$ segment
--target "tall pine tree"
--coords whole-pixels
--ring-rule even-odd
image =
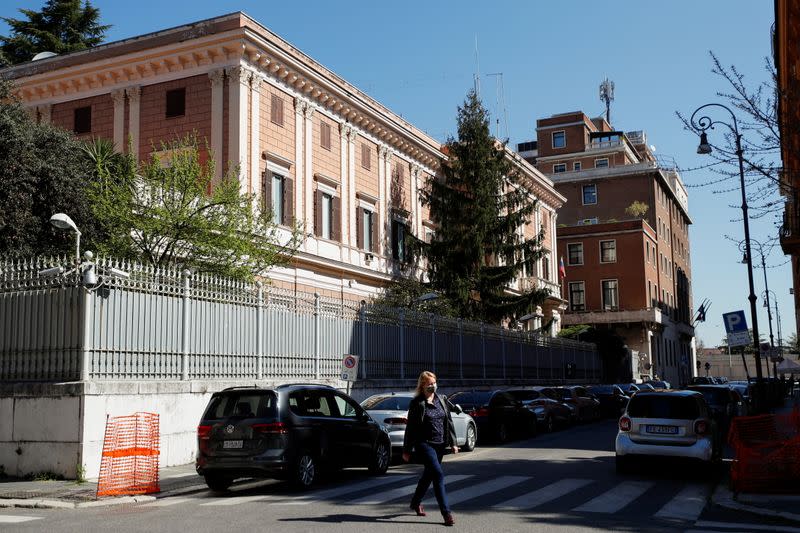
[[[96,46],[102,42],[106,30],[111,26],[99,24],[99,9],[92,7],[88,0],[84,3],[80,0],[48,0],[41,11],[22,9],[18,10],[28,19],[24,20],[3,17],[4,21],[10,26],[12,35],[0,37],[0,67],[3,61],[12,64],[17,64],[31,60],[35,54],[45,51],[63,54],[79,51]]]
[[[530,264],[542,257],[542,233],[528,239],[522,235],[522,227],[531,221],[537,202],[521,181],[503,145],[490,135],[488,113],[472,90],[458,111],[458,138],[449,140],[446,145],[448,160],[443,166],[441,176],[429,179],[422,193],[422,202],[430,208],[431,218],[437,228],[430,243],[419,243],[420,250],[428,265],[429,286],[448,300],[461,317],[495,323],[519,317],[530,312],[550,294],[547,290],[509,291],[512,282],[523,275],[525,263]]]

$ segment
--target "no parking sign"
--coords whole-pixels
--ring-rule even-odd
[[[342,363],[342,368],[341,379],[345,381],[356,381],[358,373],[358,367],[359,357],[355,355],[346,354],[343,358]]]

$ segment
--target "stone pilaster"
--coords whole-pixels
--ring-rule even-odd
[[[223,86],[225,75],[224,70],[218,69],[208,73],[211,85],[211,121],[210,146],[215,163],[215,176],[219,178],[223,172],[223,120],[224,98],[224,86]]]
[[[129,113],[129,139],[131,152],[137,159],[139,158],[140,134],[141,86],[133,86],[125,89],[128,101]]]
[[[121,89],[111,91],[110,95],[113,102],[113,137],[114,147],[117,152],[123,152],[125,143],[124,136],[125,102],[126,104],[125,94],[125,90]]]

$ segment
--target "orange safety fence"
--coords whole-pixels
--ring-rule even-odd
[[[800,410],[796,406],[792,413],[734,418],[729,435],[729,442],[734,451],[734,460],[731,469],[731,484],[734,492],[800,492],[800,423]]]
[[[106,496],[133,495],[160,492],[159,477],[160,435],[159,414],[139,412],[132,415],[107,418],[106,426],[97,492],[97,497]]]

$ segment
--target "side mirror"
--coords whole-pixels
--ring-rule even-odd
[[[463,411],[462,407],[458,404],[454,404],[453,407],[454,407],[453,411],[458,414],[463,414],[464,411]]]

